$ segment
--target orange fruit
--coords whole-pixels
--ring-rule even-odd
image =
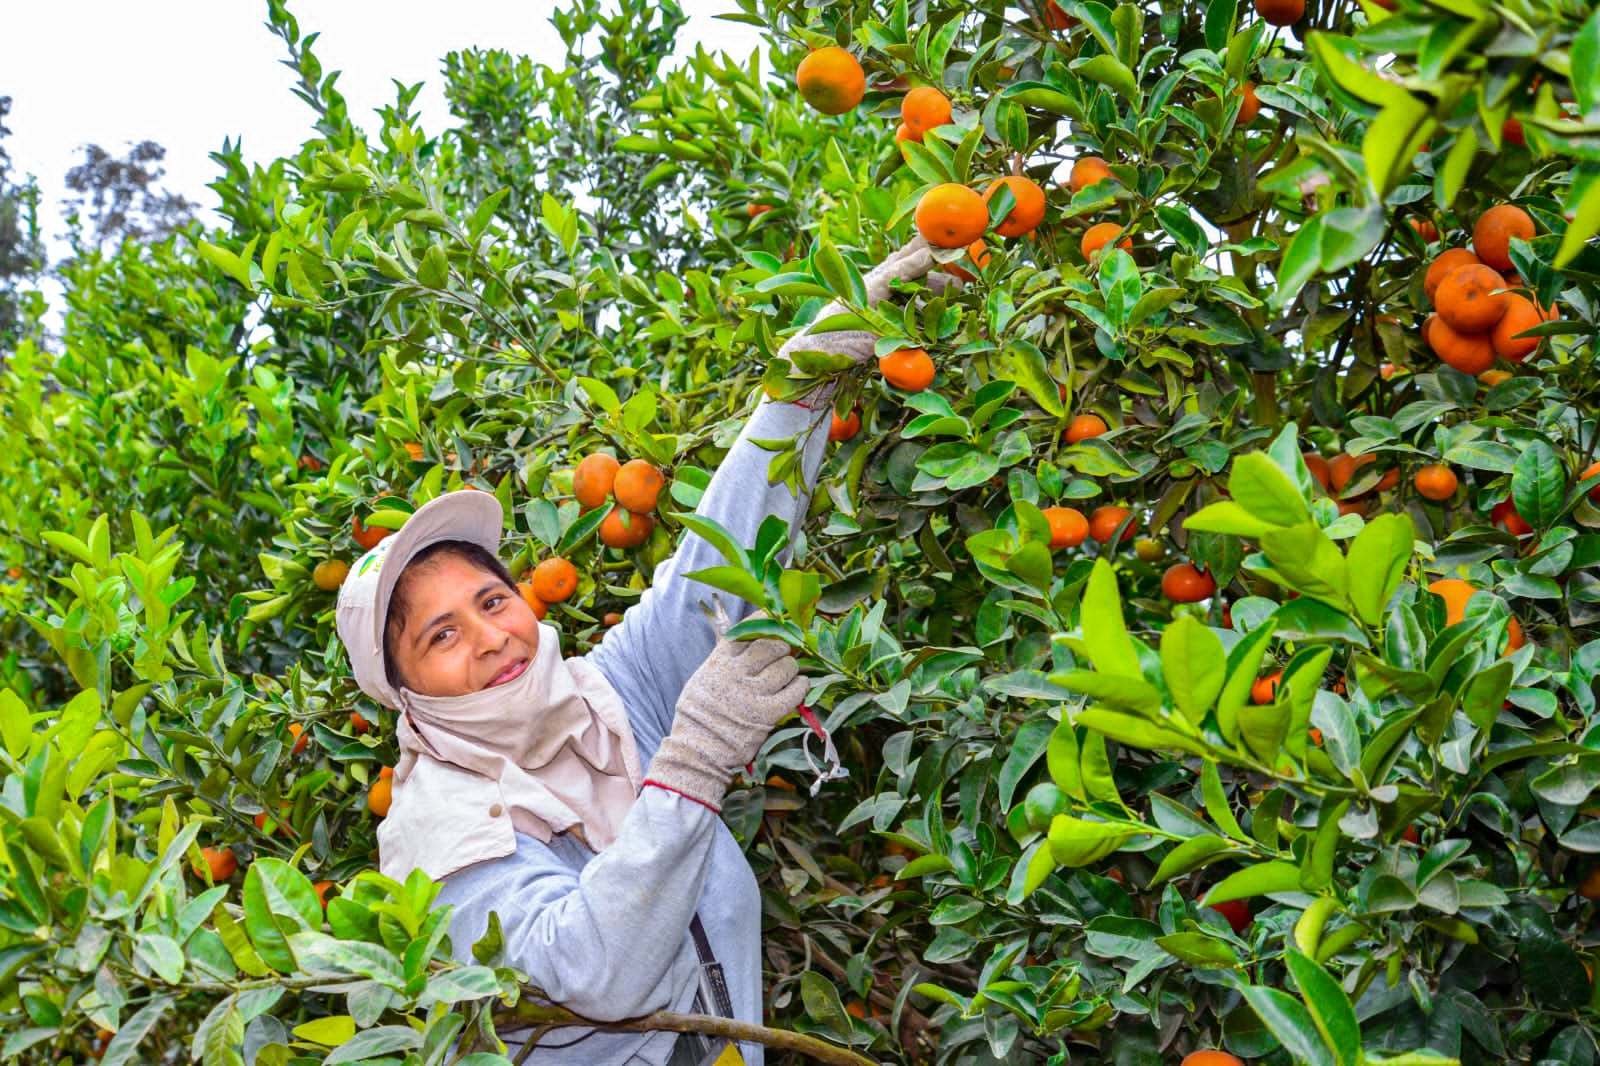
[[[1166,550],[1164,543],[1160,539],[1150,538],[1141,538],[1135,541],[1135,553],[1137,558],[1144,562],[1157,562],[1165,556]]]
[[[1436,302],[1436,291],[1444,279],[1458,267],[1481,264],[1481,260],[1469,250],[1461,248],[1452,248],[1443,251],[1431,262],[1424,276],[1424,291],[1430,302]]]
[[[1502,137],[1504,141],[1519,146],[1526,146],[1526,137],[1524,128],[1520,120],[1514,117],[1509,117],[1502,123]]]
[[[1341,500],[1337,501],[1338,510],[1341,515],[1354,514],[1365,516],[1367,512],[1367,502],[1363,499]]]
[[[1431,347],[1443,363],[1463,373],[1475,375],[1484,372],[1493,366],[1495,355],[1490,335],[1486,333],[1460,333],[1442,319],[1434,319],[1425,336]]]
[[[523,581],[518,583],[517,590],[520,596],[533,612],[537,618],[541,620],[545,618],[548,612],[548,604],[535,593],[533,585],[530,581]]]
[[[751,203],[747,205],[747,215],[750,219],[754,219],[767,212],[772,210],[772,206],[764,204]]]
[[[982,196],[967,186],[956,183],[946,183],[933,187],[921,197],[915,210],[915,224],[918,231],[931,245],[943,248],[967,247],[982,237],[988,227],[989,218],[986,204]]]
[[[1477,379],[1480,385],[1485,388],[1492,388],[1514,377],[1510,371],[1499,369],[1489,369],[1478,374]]]
[[[370,550],[394,531],[389,529],[375,526],[366,526],[358,516],[352,519],[352,539],[364,550]]]
[[[1370,454],[1354,457],[1342,452],[1329,461],[1330,486],[1335,493],[1342,493],[1359,469],[1376,461],[1376,457]]]
[[[650,514],[632,512],[618,504],[602,521],[598,533],[600,540],[607,546],[626,550],[638,547],[647,541],[653,531],[654,519]]]
[[[415,442],[410,442],[403,445],[411,461],[420,461],[424,459],[425,452],[422,444]]]
[[[1046,198],[1043,189],[1030,179],[1020,176],[1008,176],[995,181],[987,187],[982,197],[986,212],[990,200],[1003,186],[1011,190],[1015,203],[1005,217],[995,225],[995,232],[1001,236],[1014,237],[1022,236],[1032,231],[1043,221],[1046,210]]]
[[[915,134],[903,123],[899,123],[895,132],[895,139],[897,143],[910,140],[920,143],[921,139],[920,135]]]
[[[236,871],[238,867],[237,857],[231,847],[224,846],[220,848],[210,847],[202,847],[201,852],[205,867],[198,864],[193,865],[197,875],[203,875],[202,870],[209,870],[212,882],[222,882],[228,880]]]
[[[1223,915],[1236,935],[1242,933],[1251,923],[1251,916],[1247,903],[1243,900],[1231,900],[1209,905],[1212,909]],[[1213,1056],[1221,1053],[1211,1052]],[[1190,1061],[1186,1057],[1185,1062]]]
[[[1509,244],[1512,239],[1532,240],[1536,231],[1531,215],[1516,205],[1505,204],[1493,207],[1483,213],[1474,225],[1472,241],[1474,251],[1483,262],[1498,270],[1511,270],[1512,264],[1509,254]]]
[[[544,560],[535,567],[529,581],[534,594],[547,603],[563,602],[576,591],[578,580],[576,568],[566,559],[558,556]]]
[[[1491,522],[1517,537],[1521,537],[1533,532],[1533,527],[1525,521],[1516,508],[1513,500],[1508,498],[1495,505],[1491,511]]]
[[[1181,1066],[1244,1066],[1242,1060],[1228,1053],[1218,1050],[1207,1049],[1190,1053],[1182,1061]]]
[[[327,880],[323,880],[314,883],[313,888],[317,895],[320,904],[325,912],[327,905],[327,893],[329,889],[334,887],[334,882]]]
[[[1428,464],[1417,471],[1414,477],[1414,485],[1420,495],[1429,500],[1438,501],[1449,499],[1456,491],[1458,484],[1458,477],[1447,467],[1440,464]]]
[[[859,1020],[865,1020],[867,1016],[867,1009],[864,1003],[860,1001],[852,1001],[845,1006],[845,1012],[850,1016]]]
[[[1323,746],[1324,740],[1323,735],[1320,729],[1313,727],[1308,730],[1308,737],[1314,746],[1319,748]],[[1342,682],[1335,685],[1336,694],[1343,695],[1343,686]]]
[[[1460,333],[1481,333],[1490,330],[1506,313],[1509,303],[1509,295],[1498,290],[1504,287],[1504,278],[1488,266],[1480,264],[1463,266],[1453,271],[1442,280],[1435,293],[1434,301],[1440,320]]]
[[[1077,159],[1072,166],[1069,177],[1069,185],[1072,191],[1076,193],[1107,180],[1115,180],[1105,160],[1095,156],[1085,156]]]
[[[1292,26],[1303,17],[1305,12],[1305,0],[1254,0],[1255,11],[1269,24],[1280,27]]]
[[[1578,894],[1588,900],[1600,900],[1600,867],[1594,867],[1581,880],[1577,887]]]
[[[357,711],[352,711],[349,715],[349,722],[353,732],[359,735],[367,733],[371,730],[371,723],[362,715]]]
[[[603,615],[602,622],[606,627],[611,627],[621,623],[623,617],[621,613],[615,612],[608,612]]]
[[[797,86],[802,96],[815,110],[828,115],[839,115],[854,109],[863,98],[866,84],[864,71],[856,57],[844,49],[836,46],[829,46],[813,51],[801,61],[796,71]]]
[[[920,348],[907,348],[897,350],[879,358],[878,365],[881,374],[890,385],[908,392],[922,391],[931,385],[936,373],[935,365],[926,351]]]
[[[1085,259],[1092,262],[1099,251],[1122,234],[1122,225],[1112,222],[1102,222],[1092,226],[1082,235],[1080,249]],[[1131,251],[1133,246],[1131,239],[1125,238],[1117,242],[1117,247]]]
[[[920,86],[910,90],[903,99],[901,107],[901,119],[913,139],[920,142],[928,130],[950,123],[953,115],[951,104],[947,96],[938,89],[930,86]]]
[[[1103,505],[1092,512],[1089,518],[1089,533],[1094,540],[1102,544],[1108,543],[1118,528],[1131,513],[1130,509],[1117,505]],[[1131,521],[1119,540],[1126,541],[1133,537],[1137,523]]]
[[[1069,444],[1074,444],[1085,439],[1099,436],[1107,432],[1108,427],[1104,420],[1093,414],[1079,414],[1072,419],[1063,435],[1063,439]]]
[[[1456,625],[1464,619],[1467,604],[1477,587],[1459,578],[1440,578],[1429,584],[1429,591],[1438,595],[1445,600],[1447,614],[1446,625]],[[1510,653],[1522,647],[1525,642],[1521,627],[1514,615],[1508,623],[1506,643],[1501,655]]]
[[[665,478],[660,469],[643,459],[634,459],[622,465],[618,471],[613,486],[613,494],[618,504],[635,513],[644,514],[655,510],[660,493],[665,484]]]
[[[597,452],[584,457],[575,468],[573,479],[574,494],[581,508],[587,512],[604,504],[611,493],[620,465],[619,461],[609,454]]]
[[[392,782],[393,768],[385,766],[381,768],[378,779],[369,788],[367,799],[368,809],[379,818],[387,817],[392,801]]]
[[[1303,453],[1302,459],[1312,477],[1326,490],[1330,490],[1332,477],[1330,465],[1327,460],[1315,453]]]
[[[1250,692],[1250,698],[1253,703],[1262,705],[1269,704],[1275,701],[1277,693],[1282,677],[1282,671],[1280,670],[1258,678],[1252,685]]]
[[[1383,380],[1387,381],[1392,379],[1398,369],[1393,363],[1385,363],[1380,366],[1379,371],[1380,376]]]
[[[1041,10],[1041,20],[1046,28],[1057,31],[1068,29],[1076,25],[1079,20],[1069,14],[1054,0],[1045,0]]]
[[[980,269],[987,267],[991,258],[987,251],[984,241],[979,239],[967,247],[967,257]],[[971,282],[977,278],[974,274],[960,267],[954,262],[944,264],[943,270],[964,282]]]
[[[349,565],[342,560],[328,559],[318,563],[313,570],[312,579],[315,586],[320,590],[330,592],[336,591],[341,587],[349,572]]]
[[[836,411],[832,412],[829,433],[829,440],[833,442],[841,442],[849,440],[858,434],[862,425],[859,413],[855,411],[851,411],[847,418],[841,419]]]
[[[1163,595],[1175,603],[1195,603],[1209,598],[1217,591],[1214,576],[1188,562],[1173,564],[1163,575],[1161,585]]]
[[[1438,240],[1438,231],[1436,226],[1431,220],[1415,218],[1410,218],[1409,225],[1425,243],[1432,243]]]
[[[1080,545],[1088,535],[1090,530],[1089,522],[1080,511],[1074,508],[1062,506],[1053,506],[1044,509],[1043,513],[1049,525],[1050,533],[1049,547],[1052,551]]]
[[[1236,92],[1242,98],[1237,123],[1243,125],[1250,124],[1259,114],[1261,107],[1254,83],[1246,80]]]
[[[288,731],[294,739],[291,749],[291,753],[297,755],[305,751],[308,746],[310,738],[309,734],[305,732],[304,727],[299,722],[288,724]]]
[[[1600,474],[1600,462],[1595,462],[1586,468],[1579,476],[1579,480],[1585,480]],[[1596,503],[1600,503],[1600,484],[1598,484],[1588,491],[1588,496],[1591,501]]]
[[[1505,315],[1491,328],[1490,341],[1495,354],[1511,362],[1519,363],[1538,348],[1540,337],[1518,338],[1519,334],[1557,316],[1553,308],[1548,312],[1542,312],[1535,302],[1519,294],[1507,294],[1508,300]]]

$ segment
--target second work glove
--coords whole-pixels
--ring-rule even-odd
[[[751,762],[775,725],[799,706],[809,688],[786,644],[769,638],[741,643],[720,639],[708,657],[688,680],[677,702],[673,728],[661,744],[649,768],[648,779],[717,810],[735,771]]]

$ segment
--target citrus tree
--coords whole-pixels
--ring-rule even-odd
[[[840,1062],[1282,1062],[1594,1062],[1591,911],[1600,893],[1593,717],[1600,609],[1595,329],[1600,17],[1576,4],[1322,3],[744,4],[734,17],[765,28],[773,66],[704,53],[669,71],[678,8],[576,4],[553,18],[569,53],[561,71],[490,50],[445,59],[449,128],[424,132],[403,85],[371,135],[357,125],[289,10],[268,5],[316,127],[297,156],[251,165],[231,143],[216,154],[226,228],[75,257],[61,345],[21,341],[5,368],[1,709],[6,855],[0,911],[0,1055],[25,1061],[504,1063],[494,1026],[559,1019],[506,963],[495,932],[456,965],[425,877],[396,884],[373,870],[394,750],[389,713],[361,700],[332,637],[332,597],[353,558],[438,492],[472,485],[505,503],[523,592],[578,652],[598,642],[686,531],[707,537],[727,558],[701,580],[769,609],[743,628],[799,647],[849,776],[810,789],[816,744],[803,724],[781,729],[724,812],[765,885],[771,1045]],[[749,546],[689,513],[757,394],[810,404],[835,443],[802,529],[771,525]],[[865,270],[918,233],[959,286],[907,283],[869,304]],[[868,365],[784,339],[799,328],[867,330],[881,339]],[[772,441],[772,478],[797,476],[791,444]]]

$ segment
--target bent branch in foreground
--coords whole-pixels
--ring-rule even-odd
[[[711,1015],[658,1011],[638,1018],[609,1022],[593,1021],[561,1007],[525,1000],[512,1008],[494,1012],[496,1029],[534,1027],[538,1033],[548,1029],[571,1026],[583,1026],[609,1032],[641,1032],[660,1031],[702,1033],[799,1053],[829,1066],[877,1066],[875,1061],[848,1049],[808,1035]]]

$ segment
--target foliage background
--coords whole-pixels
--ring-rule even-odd
[[[38,299],[6,297],[0,580],[0,808],[6,843],[0,902],[0,1055],[17,1061],[446,1062],[464,1032],[496,1063],[488,1018],[519,986],[491,939],[470,968],[447,963],[428,885],[378,878],[366,788],[395,756],[387,716],[359,699],[331,635],[332,596],[310,582],[317,561],[352,557],[351,520],[393,525],[435,493],[471,483],[507,504],[518,569],[555,551],[580,563],[580,594],[552,614],[579,652],[642,590],[684,524],[670,513],[639,552],[602,550],[569,494],[571,463],[598,446],[669,467],[673,512],[689,511],[761,384],[783,396],[838,368],[773,362],[782,335],[838,296],[889,344],[922,343],[942,370],[932,392],[910,397],[852,370],[836,395],[866,426],[832,461],[791,576],[740,552],[729,560],[807,651],[852,776],[809,800],[770,781],[804,782],[797,730],[783,731],[726,812],[764,883],[772,1024],[845,1042],[883,1061],[1166,1062],[1205,1045],[1270,1062],[1341,1063],[1423,1049],[1468,1062],[1594,1062],[1590,877],[1600,762],[1591,739],[1600,546],[1583,474],[1593,457],[1600,18],[1579,3],[1314,3],[1290,34],[1229,3],[1062,4],[1076,25],[1001,4],[747,4],[740,17],[770,29],[775,71],[704,54],[668,73],[676,6],[575,4],[552,20],[569,51],[560,71],[491,49],[447,56],[450,128],[422,131],[403,87],[375,131],[360,130],[287,6],[267,6],[314,122],[299,154],[260,165],[217,153],[224,226],[75,242],[60,343],[41,343]],[[1537,356],[1492,389],[1436,363],[1420,340],[1425,219],[1459,245],[1484,207],[1514,198],[1541,230],[1512,254],[1528,288],[1563,311]],[[948,299],[908,290],[876,314],[859,305],[859,273],[906,238],[921,190],[949,178],[981,185],[1018,165],[1051,190],[1048,220],[1031,238],[994,239],[983,275]],[[872,77],[861,109],[827,120],[792,90],[804,45],[851,43]],[[1155,547],[1048,552],[1040,507],[1123,503]],[[904,149],[892,137],[903,78],[942,85],[958,105],[956,125]],[[1408,474],[1347,516],[1308,475],[1301,450],[1374,454],[1342,496],[1373,492],[1388,467]],[[1162,568],[1182,555],[1209,566],[1222,591],[1206,605],[1176,607],[1158,595]],[[31,263],[27,197],[0,172],[0,249]],[[1456,625],[1422,588],[1441,574],[1463,574],[1487,592]],[[1464,486],[1441,507],[1418,498],[1408,475],[1430,459],[1452,464]],[[1085,263],[1078,234],[1107,217],[1126,225],[1135,249]],[[1116,181],[1073,193],[1055,182],[1084,153],[1111,160]],[[241,868],[214,887],[190,863],[226,845]],[[1064,419],[1088,409],[1112,432],[1067,447]],[[1535,532],[1519,539],[1488,519],[1508,496]],[[1254,916],[1237,931],[1208,902],[1246,898]],[[1287,679],[1270,704],[1246,699],[1260,669]],[[1500,658],[1508,610],[1530,644]],[[1239,121],[1245,79],[1268,111]],[[312,884],[334,884],[325,917]]]

